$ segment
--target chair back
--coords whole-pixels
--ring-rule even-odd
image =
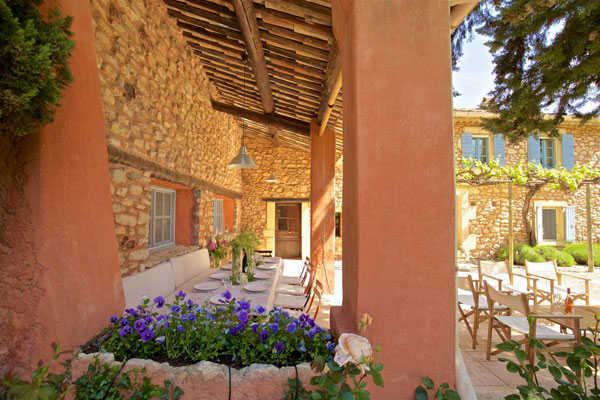
[[[323,287],[322,283],[318,280],[316,280],[315,287],[312,294],[310,302],[306,308],[306,312],[308,313],[312,307],[315,301],[315,297],[317,299],[316,306],[316,308],[313,315],[313,320],[316,320],[317,317],[319,312],[322,298],[323,291]]]
[[[533,274],[552,277],[556,278],[557,265],[555,260],[544,262],[533,262],[525,261],[525,267],[527,275]]]
[[[514,296],[503,293],[499,291],[485,282],[485,289],[488,305],[490,310],[494,309],[495,304],[499,304],[504,306],[512,310],[517,311],[525,315],[529,315],[530,311],[529,306],[526,295],[523,293]]]
[[[479,260],[478,265],[478,271],[481,276],[481,274],[496,275],[509,274],[508,263],[507,261],[491,261]]]
[[[462,276],[458,275],[457,278],[457,288],[466,291],[473,293],[476,291],[475,288],[471,275]]]

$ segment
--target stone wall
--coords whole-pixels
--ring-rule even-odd
[[[259,237],[264,245],[264,232],[267,228],[267,203],[261,199],[266,198],[281,198],[308,199],[310,195],[310,153],[282,145],[274,147],[271,140],[260,137],[252,136],[245,141],[249,153],[258,166],[254,169],[243,170],[243,199],[241,203],[242,225],[244,229],[249,229]],[[279,181],[272,183],[266,181],[266,180],[273,171]]]
[[[227,169],[227,163],[237,154],[241,137],[239,125],[233,117],[213,110],[209,99],[219,97],[205,74],[198,58],[192,55],[173,19],[168,16],[165,4],[159,0],[91,0],[97,57],[109,148],[115,148],[138,159],[148,160],[166,169],[172,183],[181,184],[177,179],[179,173],[207,184],[186,185],[194,192],[198,204],[191,216],[193,245],[203,245],[206,238],[212,236],[212,200],[215,193],[222,195],[232,191],[241,194],[242,186],[241,173],[237,170]],[[124,165],[118,161],[110,163],[117,242],[120,250],[121,271],[125,275],[135,272],[148,255],[147,243],[150,194],[149,183],[155,172],[133,162]],[[239,204],[236,204],[236,221],[240,221]]]
[[[494,257],[499,247],[508,242],[508,189],[506,184],[494,186],[474,187],[459,184],[459,190],[468,190],[464,203],[458,200],[460,217],[457,224],[468,224],[468,231],[463,236],[459,233],[459,249],[464,258],[472,260],[481,258],[489,259]],[[600,168],[600,122],[594,121],[580,127],[577,121],[567,120],[561,127],[561,133],[571,133],[574,137],[575,164],[587,165],[593,168]],[[534,196],[527,218],[530,222],[534,220],[535,202],[544,201],[557,201],[567,206],[575,206],[575,216],[576,242],[587,241],[586,214],[586,192],[584,187],[572,193],[553,190],[546,186]],[[482,113],[466,113],[456,112],[455,117],[455,148],[457,167],[461,162],[461,133],[480,127]],[[513,210],[515,243],[527,243],[526,229],[522,216],[526,188],[515,185],[513,195]],[[519,162],[527,162],[527,147],[526,140],[516,144],[505,143],[506,165],[513,165]],[[592,188],[592,229],[594,242],[600,241],[600,186],[595,184]]]

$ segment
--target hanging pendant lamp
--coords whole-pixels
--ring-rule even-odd
[[[245,125],[243,117],[242,120],[242,135],[241,146],[238,154],[232,159],[228,165],[228,168],[246,169],[255,168],[256,164],[252,159],[248,153],[246,148],[244,144],[244,135]],[[243,81],[243,104],[245,109],[246,99],[246,69],[247,56],[244,52],[242,55],[242,60],[245,66],[244,70]]]
[[[270,176],[266,179],[266,183],[267,182],[271,183],[278,182],[278,180],[274,173],[275,172],[271,172]]]

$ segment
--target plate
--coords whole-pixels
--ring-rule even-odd
[[[209,301],[210,301],[210,303],[221,306],[228,304],[230,302],[219,294],[211,297]]]
[[[231,274],[230,272],[216,272],[210,276],[210,278],[219,280],[223,279],[228,278],[232,275]]]
[[[277,268],[277,265],[275,264],[264,264],[257,266],[258,269],[267,270],[272,270]]]
[[[266,283],[260,282],[253,282],[244,286],[244,289],[250,292],[262,292],[266,291],[269,287]]]
[[[216,289],[222,286],[223,285],[219,282],[215,281],[205,281],[195,285],[193,288],[198,291],[211,291]]]
[[[230,270],[232,269],[232,265],[231,263],[227,263],[223,265],[222,265],[220,269],[223,270]]]
[[[273,275],[272,274],[267,272],[259,271],[254,274],[254,277],[257,279],[268,279],[272,278]]]
[[[265,257],[264,256],[263,261],[268,262],[277,262],[279,261],[279,257]]]

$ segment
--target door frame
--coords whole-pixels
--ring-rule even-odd
[[[278,201],[274,202],[275,210],[275,220],[274,245],[273,251],[274,255],[277,255],[277,244],[278,240],[277,235],[279,222],[278,209],[279,205],[293,204],[297,205],[298,209],[298,225],[299,229],[298,231],[299,235],[298,239],[299,251],[299,257],[293,259],[302,259],[303,255],[303,220],[302,216],[303,210],[303,202],[296,200],[285,200],[283,201]]]

